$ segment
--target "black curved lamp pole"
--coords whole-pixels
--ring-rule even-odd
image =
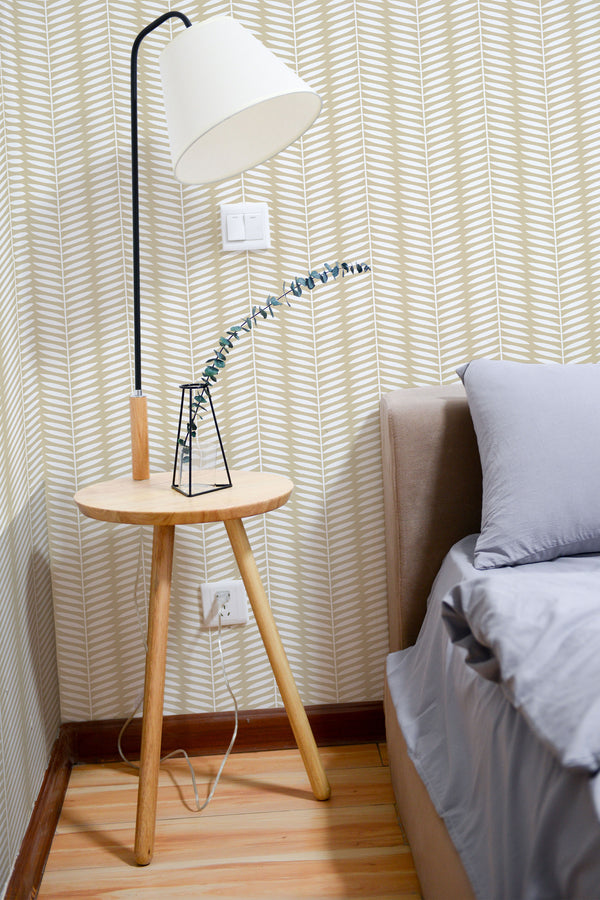
[[[187,27],[191,27],[191,22],[184,14],[174,11],[163,14],[143,29],[138,35],[133,43],[131,55],[131,136],[132,158],[132,208],[133,230],[133,278],[134,300],[134,354],[135,392],[141,394],[142,390],[141,377],[141,339],[140,278],[139,205],[138,127],[137,100],[137,63],[139,46],[144,38],[152,31],[170,18],[175,17],[180,19]]]
[[[163,14],[143,29],[137,36],[133,44],[131,54],[131,133],[132,165],[132,219],[133,241],[133,301],[134,323],[134,392],[130,399],[131,428],[132,438],[132,467],[134,480],[141,480],[149,478],[148,430],[146,401],[143,396],[141,372],[141,313],[140,288],[139,194],[138,131],[137,76],[137,61],[140,44],[147,35],[170,18],[178,18],[189,28],[192,23],[183,13],[172,11]]]

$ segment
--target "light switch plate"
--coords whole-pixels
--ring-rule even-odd
[[[221,219],[221,231],[224,251],[234,251],[267,249],[271,247],[268,207],[267,202],[259,202],[255,203],[220,203]],[[239,239],[231,241],[232,225],[231,217],[236,217],[235,224],[242,228],[235,228],[233,233],[241,235]]]

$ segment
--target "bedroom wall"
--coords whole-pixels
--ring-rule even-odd
[[[20,228],[25,202],[17,180],[15,130],[7,126],[12,112],[5,93],[4,68],[0,63],[0,316],[0,888],[2,896],[39,791],[60,722],[59,695],[53,621],[50,564],[44,484],[43,441],[40,427],[39,386],[34,329],[35,308],[16,259],[26,254],[25,237]]]
[[[287,507],[249,523],[249,534],[305,703],[379,700],[387,639],[378,409],[380,394],[399,386],[453,381],[455,365],[477,356],[564,362],[597,361],[599,328],[600,150],[600,19],[595,2],[491,2],[294,0],[290,2],[184,0],[176,6],[196,21],[215,13],[232,13],[323,94],[324,112],[305,137],[266,165],[213,188],[180,187],[171,176],[156,59],[170,28],[144,41],[141,58],[140,150],[145,389],[149,397],[152,469],[171,466],[180,382],[197,376],[218,335],[290,277],[334,259],[369,260],[374,274],[315,291],[237,346],[214,398],[232,466],[289,473],[297,487]],[[46,488],[62,719],[71,721],[128,714],[142,681],[143,654],[139,631],[149,574],[150,530],[96,523],[78,516],[71,497],[80,486],[129,473],[128,398],[132,383],[128,68],[131,42],[140,29],[169,6],[153,0],[51,0],[11,5],[2,45],[13,261],[19,278],[18,300],[41,375],[33,391],[42,426],[35,472],[42,471]],[[216,526],[178,529],[165,710],[169,713],[220,710],[232,705],[220,676],[214,636],[200,628],[199,585],[236,575],[223,528]],[[273,706],[280,701],[254,624],[224,635],[232,684],[242,708]],[[224,254],[219,248],[218,203],[244,200],[270,203],[273,249],[251,254]]]

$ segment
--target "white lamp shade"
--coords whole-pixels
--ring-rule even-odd
[[[160,62],[167,122],[175,177],[186,184],[207,184],[232,177],[270,158],[296,140],[315,120],[321,110],[321,97],[249,32],[231,17],[219,16],[187,28],[176,36],[163,51]]]

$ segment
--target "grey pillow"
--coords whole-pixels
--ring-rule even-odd
[[[600,551],[600,364],[534,364],[482,359],[463,365],[457,371],[464,384],[480,452],[483,480],[481,533],[475,546],[475,566],[480,569],[534,562],[574,554]]]

